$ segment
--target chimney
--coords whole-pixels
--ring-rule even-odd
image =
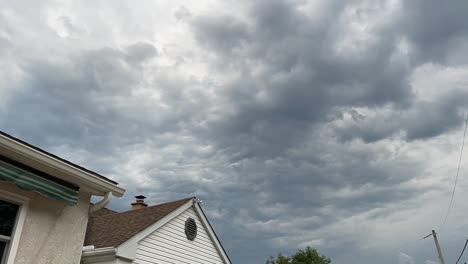
[[[136,210],[144,208],[148,206],[144,201],[144,200],[146,197],[142,195],[137,195],[139,196],[135,196],[136,200],[136,202],[131,203],[131,210]]]

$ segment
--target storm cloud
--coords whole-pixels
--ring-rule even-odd
[[[132,196],[142,193],[155,203],[196,195],[202,199],[208,215],[234,263],[264,263],[267,257],[282,252],[287,254],[309,244],[340,263],[418,263],[436,261],[432,246],[416,240],[438,226],[447,206],[460,147],[468,100],[468,69],[466,57],[468,37],[465,1],[453,1],[442,4],[436,1],[318,1],[284,0],[234,1],[212,1],[157,3],[153,1],[129,2],[121,1],[89,3],[53,2],[30,3],[23,1],[2,4],[0,10],[0,129],[119,181],[128,190],[126,197],[112,202],[115,210],[127,209]],[[468,204],[456,196],[454,209],[440,238],[449,261],[454,259],[467,226],[461,213]],[[468,187],[462,171],[459,188]]]

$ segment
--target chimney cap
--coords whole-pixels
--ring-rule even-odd
[[[137,195],[139,196],[133,196],[137,199],[145,199],[146,197],[142,195]]]

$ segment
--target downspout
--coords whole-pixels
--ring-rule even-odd
[[[90,207],[89,212],[90,213],[96,212],[97,211],[103,208],[107,205],[108,205],[112,198],[112,192],[107,192],[102,200],[95,204]]]

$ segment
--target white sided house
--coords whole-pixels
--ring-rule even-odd
[[[99,210],[90,218],[81,260],[81,264],[122,264],[126,263],[147,264],[232,264],[201,208],[199,200],[194,197],[149,207],[144,202],[144,196],[137,196],[137,201],[132,204],[132,210],[120,213],[105,209]]]
[[[100,209],[105,206],[112,196],[121,197],[125,191],[111,180],[4,133],[0,131],[0,264],[76,264],[80,262],[84,238],[90,212]],[[103,200],[95,205],[90,206],[90,199],[92,195],[104,196]]]

